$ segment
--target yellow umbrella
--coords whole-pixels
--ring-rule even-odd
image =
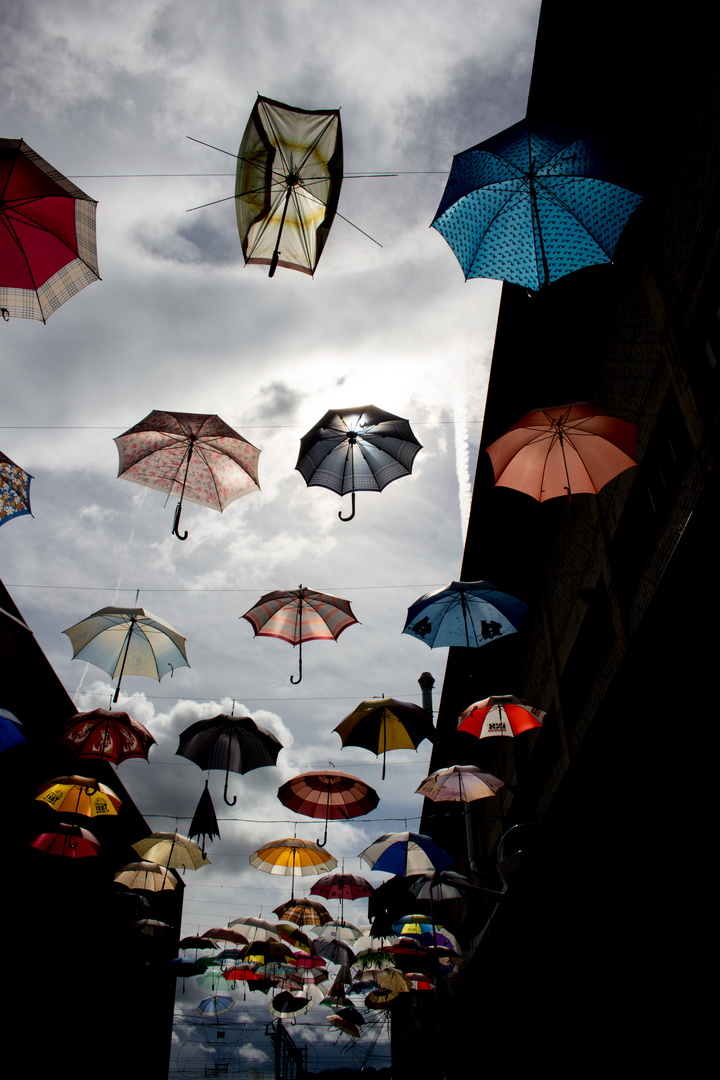
[[[74,775],[57,777],[40,786],[36,801],[42,801],[57,811],[69,812],[91,817],[112,816],[117,815],[121,802],[118,796],[108,787],[100,783],[96,779]]]
[[[264,872],[279,875],[288,875],[292,876],[291,900],[294,896],[294,877],[323,873],[331,870],[338,866],[337,860],[318,844],[311,841],[294,838],[285,838],[264,844],[249,857],[251,864]]]

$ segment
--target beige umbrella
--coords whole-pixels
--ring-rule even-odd
[[[141,857],[158,863],[166,867],[176,869],[197,869],[202,866],[210,864],[210,860],[203,855],[201,847],[192,840],[177,833],[168,833],[156,832],[132,845],[134,849]]]

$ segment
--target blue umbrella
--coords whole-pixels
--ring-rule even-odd
[[[408,832],[384,834],[361,852],[358,857],[366,862],[374,870],[386,871],[397,876],[404,877],[427,872],[434,869],[441,870],[453,864],[453,859],[444,851],[427,835]]]
[[[203,1016],[216,1016],[221,1014],[227,1012],[234,1007],[235,1002],[232,997],[225,995],[214,995],[203,1000],[197,1007],[197,1012]]]
[[[533,291],[583,267],[610,262],[623,227],[644,198],[624,187],[622,171],[604,139],[572,129],[526,120],[455,156],[448,182],[432,225],[444,237],[460,262],[466,278],[483,277],[517,283]]]
[[[20,729],[20,722],[14,714],[4,709],[0,709],[0,752],[4,751],[13,746],[20,745],[27,742]]]
[[[499,590],[488,581],[466,582],[453,581],[443,589],[424,595],[409,607],[403,633],[416,636],[431,647],[456,646],[479,647],[494,639],[515,632],[527,609],[526,605],[519,600]]]
[[[26,514],[32,514],[30,506],[30,483],[33,477],[0,452],[0,525],[14,517]]]

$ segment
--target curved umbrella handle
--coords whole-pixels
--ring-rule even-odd
[[[342,512],[338,512],[338,516],[341,521],[350,521],[355,515],[355,491],[351,491],[351,514],[347,517],[343,517]]]
[[[172,532],[178,539],[183,541],[187,539],[188,535],[187,529],[183,535],[178,532],[182,507],[182,500],[180,500],[175,511]]]
[[[295,685],[302,681],[302,606],[300,606],[299,611],[300,626],[299,627],[299,639],[298,643],[299,651],[299,657],[298,678],[296,679],[292,676],[290,676],[290,681]]]
[[[232,802],[228,798],[228,791],[229,771],[229,767],[226,771],[226,776],[224,790],[224,800],[227,806],[234,806],[237,802],[237,796],[233,797]]]

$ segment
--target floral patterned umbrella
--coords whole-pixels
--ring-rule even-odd
[[[172,533],[182,540],[187,539],[187,531],[182,535],[178,532],[183,499],[223,512],[232,501],[259,489],[257,466],[260,451],[216,415],[177,413],[154,410],[147,417],[115,439],[119,455],[118,476],[147,487],[180,497],[174,519]]]
[[[22,469],[10,459],[0,452],[0,525],[14,517],[32,513],[30,507],[30,481],[34,478]]]

